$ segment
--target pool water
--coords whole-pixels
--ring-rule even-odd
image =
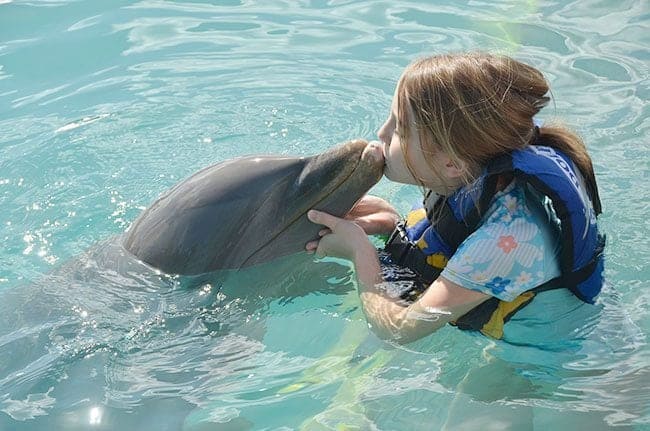
[[[0,0],[0,339],[0,430],[267,430],[608,429],[646,429],[650,427],[649,271],[650,148],[648,144],[649,10],[645,1],[347,1],[145,1]],[[366,326],[354,288],[354,276],[346,262],[333,260],[317,263],[304,253],[240,272],[224,272],[213,282],[190,286],[174,276],[127,278],[88,265],[87,255],[110,250],[112,242],[159,193],[204,166],[237,156],[256,153],[310,155],[353,137],[373,138],[388,111],[395,83],[403,67],[420,55],[475,49],[505,52],[542,69],[552,85],[554,102],[539,115],[543,120],[561,117],[584,137],[593,158],[604,208],[601,225],[608,238],[605,289],[599,300],[603,310],[596,332],[569,361],[539,365],[507,359],[502,344],[449,327],[405,347],[379,341]],[[405,211],[421,197],[418,189],[382,181],[372,191]]]

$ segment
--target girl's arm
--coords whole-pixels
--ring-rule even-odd
[[[314,251],[320,256],[328,255],[342,257],[354,262],[358,281],[360,297],[365,315],[372,328],[380,337],[406,343],[423,337],[435,331],[449,322],[457,319],[482,302],[490,298],[489,295],[466,289],[440,276],[418,299],[406,308],[385,295],[379,287],[383,281],[375,247],[371,244],[363,230],[355,223],[320,212],[310,210],[309,217],[313,222],[329,227],[321,232],[322,237],[320,241],[307,243],[307,250]]]

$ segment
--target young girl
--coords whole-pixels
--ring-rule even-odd
[[[539,70],[510,58],[482,53],[432,56],[409,64],[397,84],[388,119],[378,132],[379,142],[370,145],[376,157],[385,157],[385,176],[393,181],[421,186],[429,191],[422,208],[410,213],[402,223],[396,211],[385,201],[367,195],[344,220],[313,209],[307,216],[315,223],[324,225],[320,240],[307,243],[307,250],[316,254],[346,258],[354,262],[358,278],[361,303],[369,323],[380,336],[405,343],[425,336],[450,323],[461,329],[476,330],[488,336],[516,342],[529,342],[531,333],[551,344],[556,337],[552,329],[563,323],[571,325],[585,317],[601,287],[603,263],[601,254],[604,240],[597,232],[596,217],[601,208],[591,161],[580,138],[566,128],[535,125],[533,118],[548,102],[548,85]],[[394,297],[387,293],[386,285],[393,280],[383,278],[378,254],[366,235],[392,233],[382,256],[383,266],[396,264],[408,268],[414,283],[423,286],[406,296]]]

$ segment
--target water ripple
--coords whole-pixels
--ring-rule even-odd
[[[195,429],[219,422],[246,428],[263,424],[270,428],[346,424],[363,428],[424,430],[443,426],[449,415],[486,421],[495,409],[507,408],[564,429],[576,422],[596,428],[647,424],[648,301],[648,209],[649,111],[647,6],[643,1],[497,2],[281,1],[123,1],[107,3],[49,0],[38,2],[0,2],[0,129],[0,240],[0,317],[0,376],[2,387],[0,428],[87,429],[89,421],[100,429]],[[552,85],[554,101],[539,117],[563,119],[583,136],[593,157],[605,211],[601,226],[608,238],[603,320],[595,336],[585,341],[584,351],[556,371],[561,382],[549,382],[547,368],[490,362],[491,342],[449,328],[405,348],[380,342],[365,326],[348,269],[332,261],[313,268],[307,260],[284,262],[195,287],[192,280],[169,279],[154,273],[102,271],[100,261],[111,256],[111,238],[123,232],[142,209],[167,188],[205,165],[249,153],[312,154],[352,137],[372,138],[386,115],[400,70],[415,57],[427,54],[480,48],[511,54],[542,69]],[[421,197],[416,189],[381,182],[374,191],[406,210]],[[471,384],[493,382],[496,387],[513,386],[509,396],[488,400]]]

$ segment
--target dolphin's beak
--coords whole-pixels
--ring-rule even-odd
[[[383,146],[379,141],[373,140],[375,141],[370,141],[364,150],[361,156],[362,161],[366,160],[372,163],[381,162],[385,167],[385,159],[384,155]]]

